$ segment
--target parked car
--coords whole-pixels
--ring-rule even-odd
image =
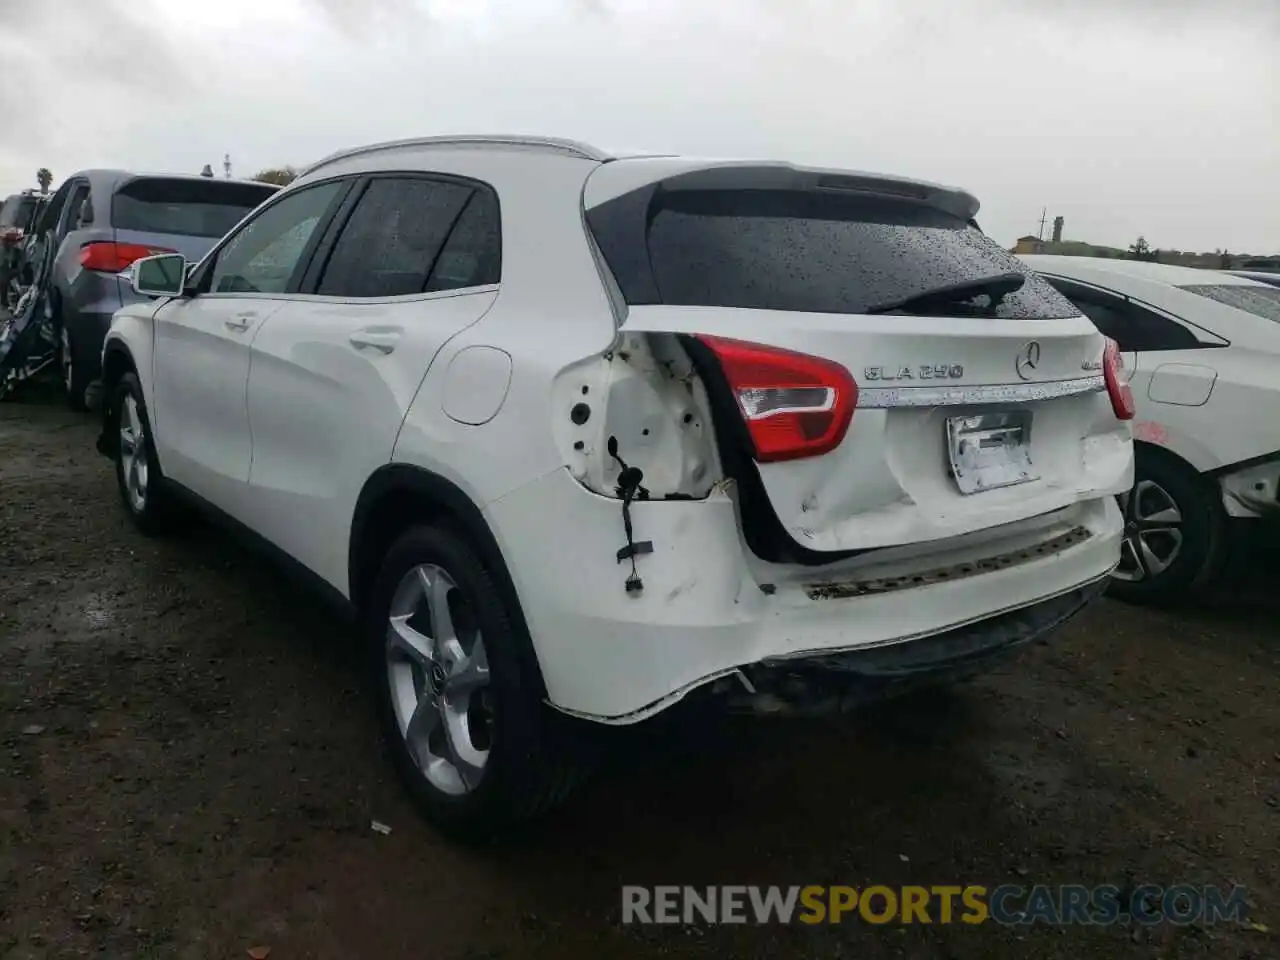
[[[1230,551],[1232,520],[1254,525],[1258,519],[1280,517],[1280,317],[1280,289],[1229,273],[1126,260],[1039,255],[1022,257],[1093,320],[1098,329],[1120,345],[1137,405],[1135,486],[1124,502],[1127,520],[1124,556],[1111,589],[1116,595],[1137,601],[1177,599],[1190,589],[1206,586],[1219,574]]]
[[[87,385],[98,377],[104,338],[115,310],[135,299],[127,280],[120,276],[137,258],[174,251],[196,261],[253,209],[279,189],[275,185],[184,176],[140,174],[115,170],[87,170],[69,177],[51,199],[41,219],[58,253],[47,281],[50,307],[60,331],[62,373],[71,406],[82,409]]]
[[[21,294],[23,286],[23,253],[32,226],[46,198],[30,190],[9,195],[0,206],[0,311],[12,310]]]
[[[1270,272],[1259,270],[1232,270],[1227,272],[1234,276],[1240,277],[1276,287],[1280,287],[1280,272]]]
[[[468,836],[548,808],[566,794],[590,725],[633,725],[690,697],[767,711],[845,708],[860,698],[977,671],[1021,644],[1044,637],[1099,595],[1118,559],[1123,521],[1115,497],[1132,486],[1131,406],[1114,350],[1077,308],[969,224],[979,205],[969,193],[933,184],[786,164],[611,156],[565,140],[446,137],[356,148],[320,162],[240,225],[191,271],[180,254],[138,260],[132,284],[147,300],[119,311],[105,344],[103,452],[114,458],[123,507],[144,532],[162,531],[174,502],[199,502],[315,577],[361,616],[388,748],[413,797],[441,827]]]

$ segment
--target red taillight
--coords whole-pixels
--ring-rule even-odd
[[[175,252],[166,248],[157,248],[134,244],[110,242],[91,242],[81,247],[79,258],[81,265],[86,269],[97,271],[118,273],[126,269],[136,261],[149,256]]]
[[[1136,408],[1130,385],[1122,379],[1121,374],[1124,368],[1124,363],[1117,342],[1107,337],[1103,358],[1103,368],[1106,387],[1116,417],[1122,421],[1134,419]]]
[[[19,228],[9,227],[7,228],[0,228],[0,244],[9,245],[14,245],[21,241],[23,237],[23,231]]]
[[[772,347],[730,339],[701,335],[697,338],[715,354],[744,419],[754,446],[754,458],[760,462],[775,462],[826,454],[841,443],[849,427],[859,395],[855,381],[843,366],[821,358]]]

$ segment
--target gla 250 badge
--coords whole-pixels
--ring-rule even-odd
[[[926,380],[957,379],[963,377],[964,369],[962,364],[937,364],[935,365],[923,365],[913,368],[907,366],[895,367],[874,366],[864,368],[865,379],[872,381]]]

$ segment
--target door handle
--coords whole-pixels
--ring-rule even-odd
[[[231,330],[241,332],[246,330],[256,318],[257,314],[238,314],[224,321],[226,327]]]
[[[398,344],[401,335],[396,332],[357,331],[349,336],[349,343],[358,349],[369,348],[378,350],[385,354],[390,354]]]

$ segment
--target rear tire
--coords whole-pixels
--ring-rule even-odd
[[[122,502],[131,519],[140,531],[149,536],[165,533],[175,512],[155,451],[152,431],[140,383],[135,373],[129,372],[121,378],[111,402],[110,437],[114,437],[114,454],[117,484]]]
[[[1227,517],[1215,486],[1184,463],[1160,451],[1139,447],[1136,452],[1134,489],[1119,499],[1125,519],[1125,534],[1120,565],[1114,573],[1108,591],[1111,596],[1132,603],[1167,603],[1185,598],[1187,594],[1210,586],[1221,570],[1227,554]]]
[[[71,409],[81,413],[88,410],[85,400],[87,387],[90,379],[84,362],[78,359],[74,341],[70,331],[65,324],[60,324],[60,336],[59,363],[65,392]]]
[[[480,840],[518,821],[541,815],[561,803],[586,769],[587,753],[573,721],[547,708],[521,654],[522,638],[491,576],[462,535],[443,525],[411,527],[390,548],[375,582],[365,614],[366,640],[383,738],[397,772],[421,813],[446,834],[462,840]]]

